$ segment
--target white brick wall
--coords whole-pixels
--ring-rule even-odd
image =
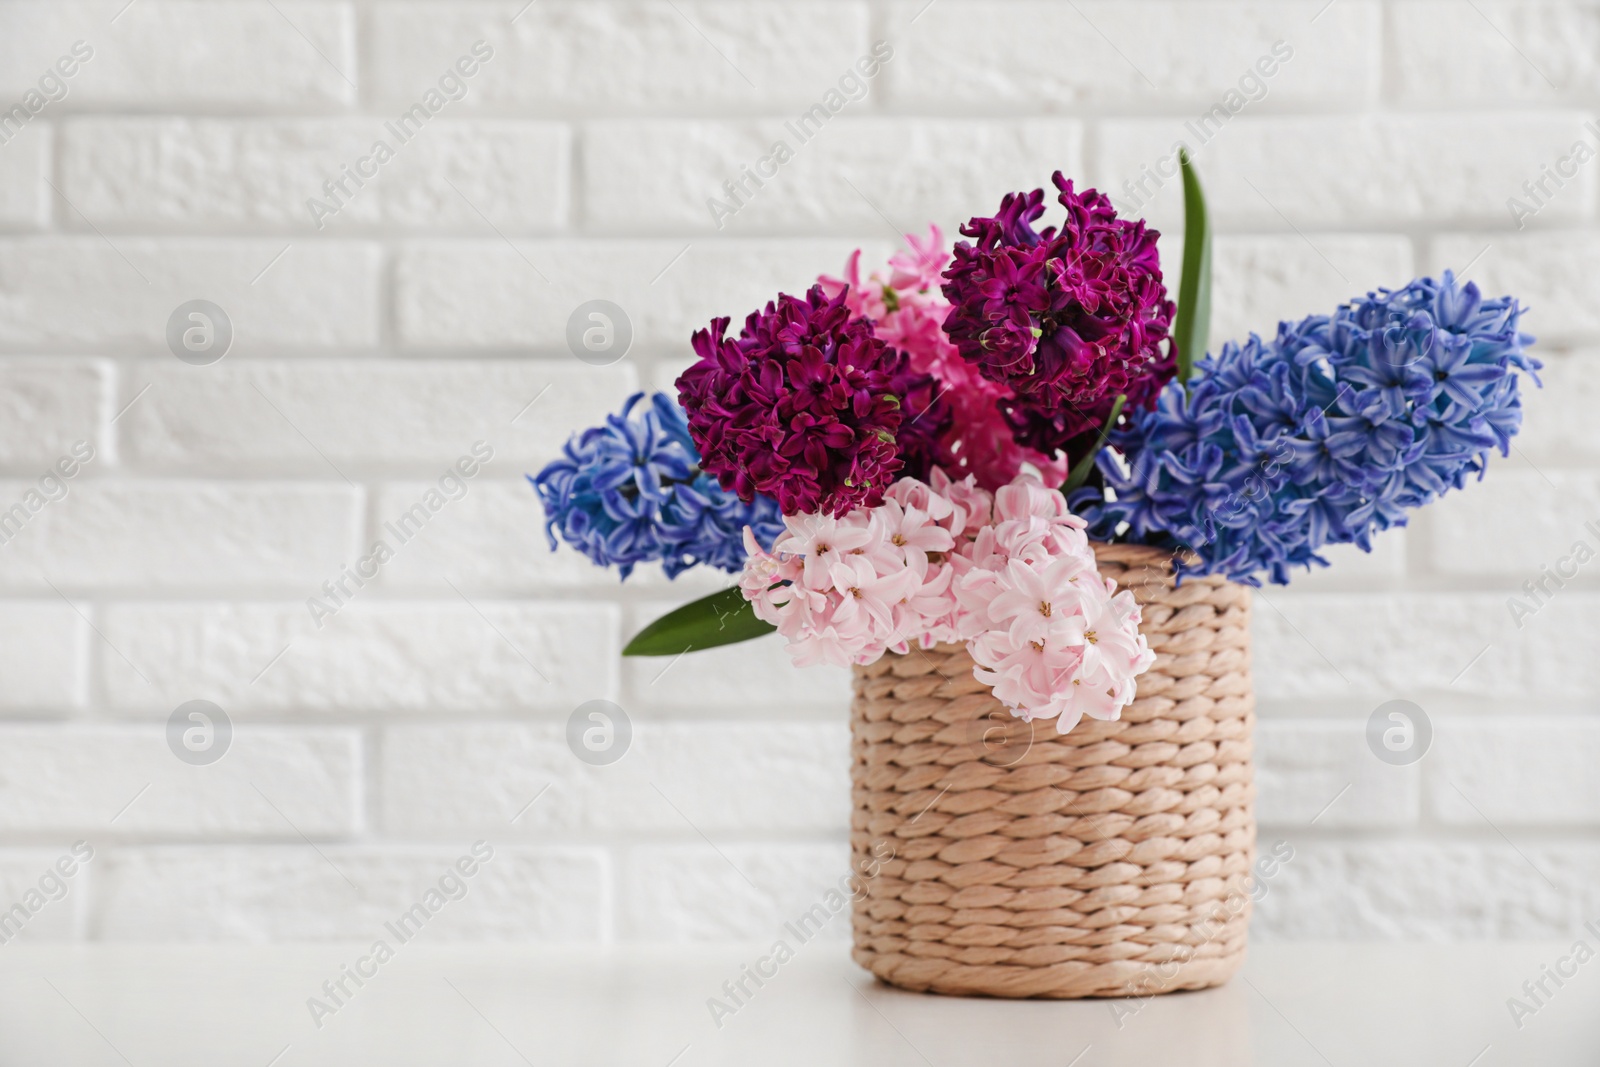
[[[379,119],[151,119],[131,116],[105,119],[74,119],[63,123],[59,146],[63,196],[97,226],[118,228],[315,230],[316,221],[303,205],[341,165],[360,157],[384,131]],[[569,131],[559,124],[494,120],[464,120],[431,131],[399,155],[338,218],[346,226],[487,230],[472,204],[498,204],[497,225],[520,230],[558,227],[567,219]]]
[[[1259,808],[1264,838],[1296,847],[1257,914],[1261,937],[1561,937],[1599,910],[1600,563],[1587,565],[1519,627],[1506,602],[1600,521],[1598,162],[1587,165],[1518,233],[1505,202],[1580,139],[1600,109],[1600,3],[1434,0],[935,0],[543,0],[539,3],[369,0],[14,0],[0,5],[0,109],[18,101],[77,40],[94,52],[0,153],[0,510],[82,441],[95,455],[0,553],[0,910],[20,896],[78,838],[96,854],[22,936],[63,940],[364,939],[419,896],[479,838],[497,850],[429,937],[550,941],[766,939],[842,873],[848,809],[844,673],[794,671],[773,643],[671,661],[620,662],[624,634],[715,579],[641,573],[622,586],[567,551],[549,552],[524,475],[637,388],[665,386],[686,360],[689,331],[840,268],[853,247],[880,263],[903,229],[956,225],[1058,167],[1119,197],[1281,40],[1294,51],[1197,154],[1217,218],[1215,342],[1449,265],[1524,299],[1547,366],[1516,453],[1413,524],[1257,600]],[[720,229],[705,204],[880,39],[895,50],[876,78]],[[494,457],[336,616],[319,628],[305,605],[479,440]],[[319,228],[306,206],[480,39],[493,49],[454,99]],[[1367,715],[1395,697],[1417,701],[1433,720],[1433,750],[1413,767],[1380,763],[1363,740]],[[592,368],[566,351],[567,315],[594,297],[621,303],[635,331],[626,361]],[[564,740],[568,713],[593,698],[628,709],[634,748],[612,767],[579,763]],[[166,717],[193,698],[218,702],[237,728],[223,761],[195,767],[168,751]],[[225,308],[235,339],[222,363],[192,367],[167,350],[168,316],[197,297]],[[1181,251],[1179,186],[1170,179],[1143,205],[1173,266]]]

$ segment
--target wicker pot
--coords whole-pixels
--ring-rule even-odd
[[[1250,905],[1248,879],[1254,840],[1251,734],[1254,719],[1249,670],[1249,591],[1219,578],[1187,579],[1176,588],[1167,555],[1143,546],[1096,545],[1101,571],[1137,596],[1156,663],[1138,682],[1138,697],[1115,723],[1086,719],[1063,737],[1050,722],[1020,723],[972,676],[972,661],[960,645],[889,656],[856,670],[852,709],[853,863],[865,888],[853,907],[854,960],[883,981],[903,988],[944,994],[1064,998],[1137,995],[1222,985],[1243,962]]]

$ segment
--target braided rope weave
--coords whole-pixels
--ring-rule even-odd
[[[1243,963],[1250,901],[1247,882],[1254,844],[1248,589],[1217,577],[1188,579],[1175,587],[1168,554],[1144,545],[1095,545],[1101,572],[1134,593],[1143,610],[1141,628],[1157,656],[1118,722],[1085,719],[1063,737],[1049,720],[1025,724],[1010,714],[972,674],[972,660],[958,644],[885,657],[855,670],[852,716],[853,783],[852,860],[867,889],[853,906],[854,960],[885,982],[908,989],[948,994],[1064,998],[1137,995],[1220,985]]]

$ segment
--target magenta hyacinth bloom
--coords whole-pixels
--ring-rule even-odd
[[[1007,385],[1017,398],[1002,407],[1020,443],[1050,454],[1084,432],[1098,430],[1115,396],[1126,393],[1130,407],[1149,407],[1175,371],[1175,353],[1167,340],[1174,309],[1164,286],[1156,246],[1157,233],[1140,221],[1119,219],[1107,197],[1090,188],[1079,193],[1058,171],[1052,176],[1067,216],[1064,225],[1036,231],[1032,224],[1044,214],[1043,190],[1005,195],[997,216],[972,218],[960,231],[974,241],[958,243],[941,289],[954,306],[945,328],[961,354],[991,380]]]
[[[817,512],[838,516],[856,507],[877,505],[904,466],[902,445],[919,467],[949,417],[948,405],[934,399],[930,378],[909,373],[906,357],[877,338],[868,319],[852,315],[842,293],[830,299],[820,286],[813,286],[803,299],[785,294],[748,317],[738,339],[725,336],[730,319],[721,316],[693,335],[692,346],[700,358],[675,383],[705,470],[746,503],[763,494],[777,499],[784,515]]]

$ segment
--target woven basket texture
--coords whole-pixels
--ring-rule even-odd
[[[1243,963],[1250,903],[1247,881],[1254,845],[1252,756],[1253,699],[1249,669],[1249,590],[1219,578],[1188,578],[1176,586],[1168,554],[1146,546],[1095,545],[1101,572],[1135,594],[1155,660],[1118,722],[1085,719],[1063,737],[1051,721],[1023,722],[1012,716],[972,674],[972,660],[958,644],[886,656],[854,671],[852,860],[864,888],[853,908],[854,959],[881,980],[903,988],[944,994],[1060,998],[1142,995],[1220,985]]]

